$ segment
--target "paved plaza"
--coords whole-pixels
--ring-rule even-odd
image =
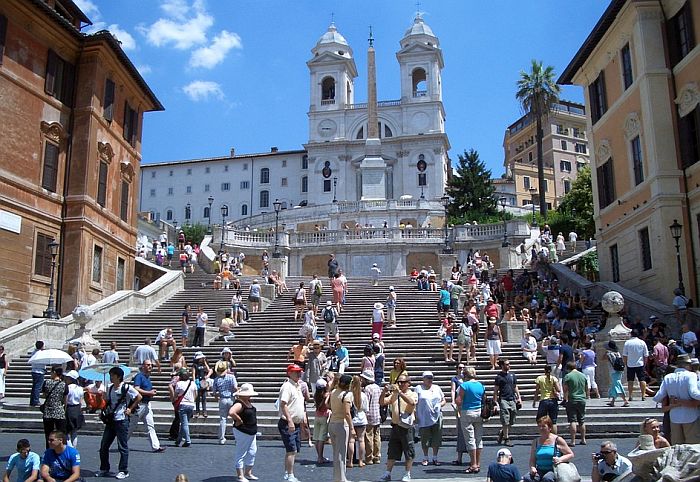
[[[171,442],[164,443],[168,450],[161,454],[151,453],[147,438],[135,437],[130,440],[129,470],[133,481],[173,481],[178,473],[188,474],[190,482],[229,482],[234,480],[234,471],[232,467],[233,446],[229,443],[221,447],[215,440],[193,440],[193,445],[188,448],[173,447]],[[498,446],[491,443],[484,447],[481,473],[473,475],[463,474],[464,467],[456,467],[449,464],[454,457],[454,443],[450,443],[440,451],[441,467],[416,465],[412,472],[413,479],[426,481],[485,480],[487,464],[494,460]],[[264,440],[259,443],[254,472],[262,482],[283,480],[283,451],[280,441]],[[297,459],[295,474],[303,482],[332,481],[332,463],[319,468],[315,463],[315,449],[305,445]],[[99,463],[98,458],[99,436],[80,436],[78,446],[82,460],[82,475],[87,480],[102,480],[95,477]],[[3,433],[0,437],[0,459],[4,465],[10,454],[14,452],[17,439],[26,438],[30,440],[34,452],[43,453],[44,439],[41,433]],[[598,449],[601,439],[589,439],[587,446],[578,446],[574,448],[576,456],[575,461],[580,473],[586,479],[590,477],[591,463],[590,453]],[[382,475],[385,465],[349,469],[348,478],[353,481],[376,481]],[[530,440],[516,440],[513,449],[514,459],[521,472],[527,470]],[[617,440],[619,450],[624,456],[635,446],[636,439],[628,438]],[[118,455],[115,442],[110,458],[113,470],[117,469]],[[393,470],[394,480],[400,480],[403,475],[403,468],[398,466]],[[331,457],[331,447],[327,445],[325,455]],[[386,455],[386,444],[383,444],[382,457]]]

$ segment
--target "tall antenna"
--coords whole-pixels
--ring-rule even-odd
[[[334,12],[331,12],[331,24],[334,24]]]
[[[372,31],[372,27],[370,24],[369,29],[369,37],[368,42],[369,40],[369,46],[372,47],[373,45],[374,40]]]
[[[416,17],[420,17],[421,15],[420,7],[421,5],[420,0],[417,0],[416,3]]]

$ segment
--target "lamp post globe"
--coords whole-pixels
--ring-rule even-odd
[[[208,234],[212,234],[211,220],[211,207],[214,201],[214,197],[210,196],[208,198],[209,211],[208,209],[208,227],[207,232]]]
[[[448,221],[448,208],[451,200],[449,196],[446,194],[439,198],[444,209],[444,241],[445,245],[442,251],[444,255],[445,254],[452,254],[452,249],[449,242]]]
[[[229,213],[228,208],[229,207],[225,204],[221,206],[220,210],[222,218],[222,228],[221,239],[220,252],[223,252],[223,248],[225,239],[226,225],[226,217],[227,219]]]
[[[48,249],[52,259],[51,264],[50,281],[49,294],[47,308],[44,313],[44,317],[50,319],[59,319],[58,313],[56,310],[55,302],[54,285],[56,262],[56,258],[59,251],[60,245],[54,238],[48,245]]]
[[[685,291],[683,281],[681,261],[680,252],[680,246],[679,242],[682,235],[682,225],[675,218],[673,224],[669,227],[671,231],[672,236],[675,241],[676,257],[677,261],[678,283],[678,289],[681,295],[685,297]]]
[[[507,197],[500,197],[499,200],[502,209],[503,225],[504,230],[503,237],[502,247],[508,247],[510,244],[507,239],[507,230],[506,217],[506,213]]]
[[[281,210],[282,206],[282,202],[280,202],[278,198],[273,202],[273,206],[275,213],[275,242],[274,249],[272,257],[275,258],[281,258],[281,254],[279,250],[279,214]]]

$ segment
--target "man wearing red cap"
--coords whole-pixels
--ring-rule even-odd
[[[304,397],[299,386],[299,382],[302,372],[302,368],[295,364],[291,364],[287,366],[287,375],[288,379],[284,382],[280,389],[278,400],[279,408],[279,417],[278,428],[284,445],[286,450],[285,461],[285,473],[284,480],[290,482],[298,482],[298,479],[293,475],[293,470],[296,454],[301,449],[300,426],[305,417]]]

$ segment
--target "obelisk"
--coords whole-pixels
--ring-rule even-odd
[[[377,109],[376,70],[374,43],[371,27],[370,28],[369,45],[367,54],[368,64],[368,97],[367,108],[368,118],[367,137],[365,145],[365,155],[360,165],[362,180],[362,200],[386,200],[386,166],[381,154],[381,144],[379,133]]]

